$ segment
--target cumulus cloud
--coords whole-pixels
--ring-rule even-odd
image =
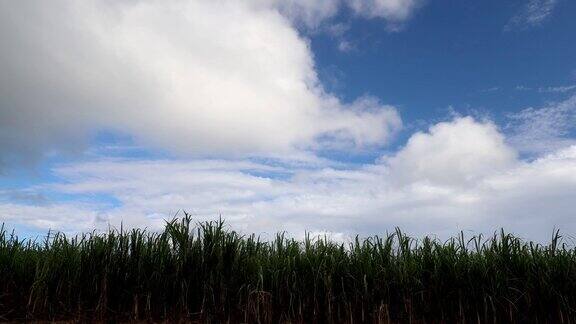
[[[498,131],[495,125],[491,123],[482,124],[475,121],[470,117],[459,118],[456,122],[445,122],[434,125],[427,133],[420,132],[412,135],[405,148],[396,155],[388,160],[393,172],[392,176],[403,182],[427,182],[452,185],[464,185],[468,183],[477,181],[481,177],[509,168],[516,160],[515,151],[505,144],[504,137]]]
[[[329,1],[312,2],[302,1],[277,2],[219,1],[81,1],[65,0],[55,4],[37,0],[0,3],[0,36],[3,40],[3,49],[0,53],[0,139],[0,161],[6,163],[28,161],[52,151],[80,150],[92,134],[104,129],[130,134],[139,143],[187,155],[238,156],[284,153],[320,146],[320,142],[332,145],[326,139],[335,139],[356,145],[384,145],[401,125],[400,118],[393,107],[371,104],[367,110],[359,110],[363,102],[347,104],[324,90],[317,77],[308,41],[299,34],[287,17],[298,17],[311,24],[333,14],[334,9]]]
[[[510,20],[505,27],[505,31],[516,30],[521,30],[526,29],[540,25],[548,19],[552,14],[559,1],[560,0],[529,0]]]
[[[108,160],[62,165],[54,170],[58,182],[45,184],[36,190],[52,191],[77,197],[108,196],[119,202],[113,207],[95,203],[60,203],[43,208],[11,203],[0,204],[0,209],[8,220],[42,228],[100,228],[123,221],[125,226],[146,226],[159,229],[163,220],[172,216],[179,210],[187,210],[198,220],[213,219],[221,214],[232,227],[242,231],[272,234],[285,229],[292,235],[301,236],[306,231],[329,233],[341,238],[351,234],[373,234],[393,230],[396,225],[415,235],[435,233],[444,239],[460,230],[490,233],[502,226],[527,238],[545,241],[555,225],[568,234],[576,229],[571,203],[576,197],[576,146],[561,149],[530,162],[517,159],[513,149],[506,145],[502,135],[492,123],[476,121],[470,118],[458,118],[431,127],[428,131],[415,134],[401,150],[372,163],[359,166],[333,165],[320,162],[299,167],[253,161],[221,160],[171,161],[161,160],[136,161],[126,160]]]

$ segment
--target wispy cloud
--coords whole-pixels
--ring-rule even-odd
[[[492,87],[479,90],[479,92],[483,93],[487,93],[496,92],[500,90],[502,88],[494,86],[496,87]]]
[[[354,44],[347,40],[340,40],[338,44],[338,50],[342,52],[349,52],[354,50],[355,48]]]
[[[570,85],[568,86],[546,87],[542,87],[538,89],[539,92],[548,93],[565,93],[576,89],[576,85]]]
[[[570,145],[576,144],[575,140],[569,136],[576,127],[576,95],[573,96],[563,101],[551,104],[544,107],[536,108],[531,107],[524,109],[517,113],[509,114],[510,122],[506,127],[507,131],[511,134],[509,142],[521,151],[528,153],[541,153],[551,152]]]
[[[341,11],[349,8],[357,15],[368,18],[378,18],[384,20],[390,31],[395,31],[411,18],[414,12],[422,6],[426,0],[265,0],[261,1],[246,1],[261,7],[272,7],[277,8],[280,12],[298,25],[307,27],[309,30],[326,29],[324,23],[330,21]],[[339,25],[342,23],[337,23],[334,25]]]
[[[47,205],[50,201],[41,193],[37,192],[35,188],[28,188],[26,189],[20,189],[0,190],[0,201],[9,202],[25,203],[26,204],[36,206]]]
[[[523,30],[540,25],[548,19],[552,14],[559,1],[560,0],[529,0],[509,21],[504,28],[505,31],[518,30]]]
[[[519,91],[536,91],[540,93],[566,93],[576,89],[576,83],[575,85],[557,86],[550,86],[532,87],[528,87],[523,85],[519,85],[514,88],[514,90]]]

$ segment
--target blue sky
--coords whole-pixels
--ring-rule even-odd
[[[536,89],[541,87],[560,86],[574,83],[576,48],[574,37],[576,4],[568,1],[558,1],[552,13],[541,25],[520,27],[509,31],[504,28],[514,16],[528,1],[462,1],[451,3],[430,0],[399,32],[385,33],[382,21],[347,18],[351,29],[342,37],[352,44],[353,49],[346,53],[338,52],[333,38],[324,34],[312,37],[312,45],[320,71],[326,70],[328,75],[337,75],[342,83],[338,89],[343,97],[349,100],[366,93],[374,94],[390,103],[401,107],[404,120],[436,118],[446,107],[484,109],[497,115],[506,111],[516,111],[532,105],[539,105],[558,96],[515,90],[521,86]]]
[[[286,230],[297,236],[305,232],[328,233],[339,239],[358,233],[365,235],[387,232],[398,225],[414,235],[433,234],[443,237],[462,231],[490,233],[501,226],[528,239],[545,240],[555,227],[569,234],[576,230],[571,201],[576,197],[576,2],[565,0],[489,1],[378,0],[196,1],[60,1],[56,6],[33,0],[0,4],[0,33],[4,42],[0,67],[0,221],[30,237],[51,228],[72,233],[119,225],[160,228],[164,220],[185,209],[200,220],[223,216],[234,229],[267,233]]]

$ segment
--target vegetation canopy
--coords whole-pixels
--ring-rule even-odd
[[[556,231],[549,246],[526,242],[503,231],[487,239],[477,236],[467,239],[462,235],[444,242],[427,237],[421,240],[411,239],[400,231],[381,237],[356,238],[351,243],[337,243],[325,238],[307,237],[301,242],[279,233],[272,241],[262,241],[256,235],[244,236],[227,229],[222,221],[195,223],[187,216],[167,222],[161,233],[135,229],[129,231],[112,229],[104,234],[93,233],[70,237],[60,233],[50,233],[43,242],[22,239],[0,227],[0,321],[34,320],[146,320],[151,321],[174,320],[209,322],[277,323],[282,322],[310,323],[393,322],[570,322],[576,319],[576,250],[562,242],[560,234]]]

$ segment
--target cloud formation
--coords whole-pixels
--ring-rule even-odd
[[[546,87],[540,87],[538,90],[538,92],[549,93],[564,93],[569,92],[576,89],[576,85],[570,85],[566,86]]]
[[[510,134],[509,142],[520,151],[525,153],[538,154],[549,153],[568,146],[576,144],[576,142],[571,134],[576,128],[576,94],[562,101],[549,104],[543,107],[536,108],[532,107],[527,108],[515,113],[507,115],[510,121],[506,127],[507,130]]]
[[[307,0],[257,0],[255,3],[276,8],[285,16],[299,25],[314,29],[318,27],[324,22],[331,19],[344,9],[351,9],[353,13],[360,17],[372,19],[379,18],[384,20],[391,31],[398,30],[413,14],[418,9],[423,6],[426,0],[317,0],[313,1]]]
[[[403,149],[394,156],[386,160],[392,169],[391,176],[403,183],[412,183],[416,182],[431,183],[446,185],[463,185],[476,182],[479,178],[499,172],[508,168],[514,164],[516,157],[515,151],[504,143],[504,136],[499,133],[495,125],[491,123],[478,123],[470,117],[464,117],[452,122],[444,122],[433,125],[427,133],[419,132],[412,135]]]
[[[170,1],[62,1],[56,4],[35,0],[0,4],[0,36],[4,42],[0,57],[0,143],[0,161],[6,164],[32,160],[52,151],[81,150],[90,136],[102,129],[120,132],[133,136],[136,142],[190,156],[232,156],[263,155],[347,144],[349,149],[384,145],[402,124],[394,107],[382,105],[376,99],[362,98],[347,104],[324,90],[317,77],[313,57],[307,41],[293,26],[290,19],[299,19],[312,26],[332,15],[339,6],[329,1],[310,2],[306,1]]]
[[[559,1],[560,0],[529,0],[510,20],[505,27],[505,31],[516,30],[522,30],[538,26],[545,22],[552,14]]]
[[[423,0],[347,0],[348,5],[352,8],[355,13],[361,16],[369,18],[385,18],[390,23],[395,24],[401,23],[408,19],[414,12],[418,8],[423,4]]]
[[[546,241],[554,226],[561,225],[565,234],[576,230],[572,202],[576,197],[576,146],[563,148],[530,162],[517,159],[513,148],[506,144],[504,137],[491,122],[478,122],[466,116],[434,125],[428,131],[415,134],[398,152],[385,156],[377,162],[359,166],[331,165],[326,162],[304,163],[298,167],[252,161],[220,160],[171,161],[163,160],[108,160],[62,165],[54,170],[58,182],[45,184],[36,191],[52,191],[77,197],[106,196],[118,203],[111,205],[101,201],[58,203],[42,207],[11,203],[0,203],[0,212],[7,220],[41,228],[53,228],[76,231],[123,222],[125,226],[146,226],[158,228],[179,210],[188,210],[197,220],[212,219],[221,215],[235,228],[246,232],[271,233],[287,229],[291,235],[300,236],[306,231],[329,232],[339,237],[357,233],[366,234],[382,233],[398,226],[415,235],[434,233],[444,238],[460,230],[490,233],[502,226],[531,239]]]
[[[262,6],[270,8],[276,8],[284,16],[294,22],[297,26],[304,27],[311,29],[316,29],[324,22],[334,17],[341,9],[341,4],[340,0],[318,0],[314,1],[304,0],[257,0],[253,2]]]
[[[223,215],[233,227],[249,232],[274,232],[285,229],[298,236],[306,231],[335,233],[340,238],[352,233],[371,234],[399,226],[416,235],[435,233],[444,237],[462,229],[488,233],[503,226],[534,239],[547,240],[547,231],[560,223],[566,232],[576,230],[571,203],[576,197],[576,146],[571,136],[576,120],[576,96],[539,108],[528,108],[512,115],[503,133],[494,123],[465,117],[439,123],[412,135],[404,146],[372,163],[352,164],[321,159],[318,152],[336,150],[348,152],[386,145],[403,124],[397,110],[368,95],[345,103],[319,82],[306,31],[317,30],[347,7],[359,17],[384,19],[392,30],[400,28],[424,2],[413,0],[330,0],[184,1],[180,0],[60,1],[57,6],[44,0],[0,2],[0,36],[3,41],[0,62],[0,164],[17,164],[57,152],[82,151],[92,136],[102,130],[127,134],[139,145],[169,150],[180,157],[173,160],[109,158],[53,166],[53,180],[26,188],[0,191],[0,220],[41,229],[49,228],[74,232],[120,224],[158,228],[179,210],[187,210],[200,220]],[[511,23],[514,28],[539,25],[550,15],[557,1],[532,0]],[[569,93],[573,86],[542,88],[541,92]],[[332,25],[334,36],[344,40],[345,27]],[[518,156],[534,152],[535,158],[526,162]]]

